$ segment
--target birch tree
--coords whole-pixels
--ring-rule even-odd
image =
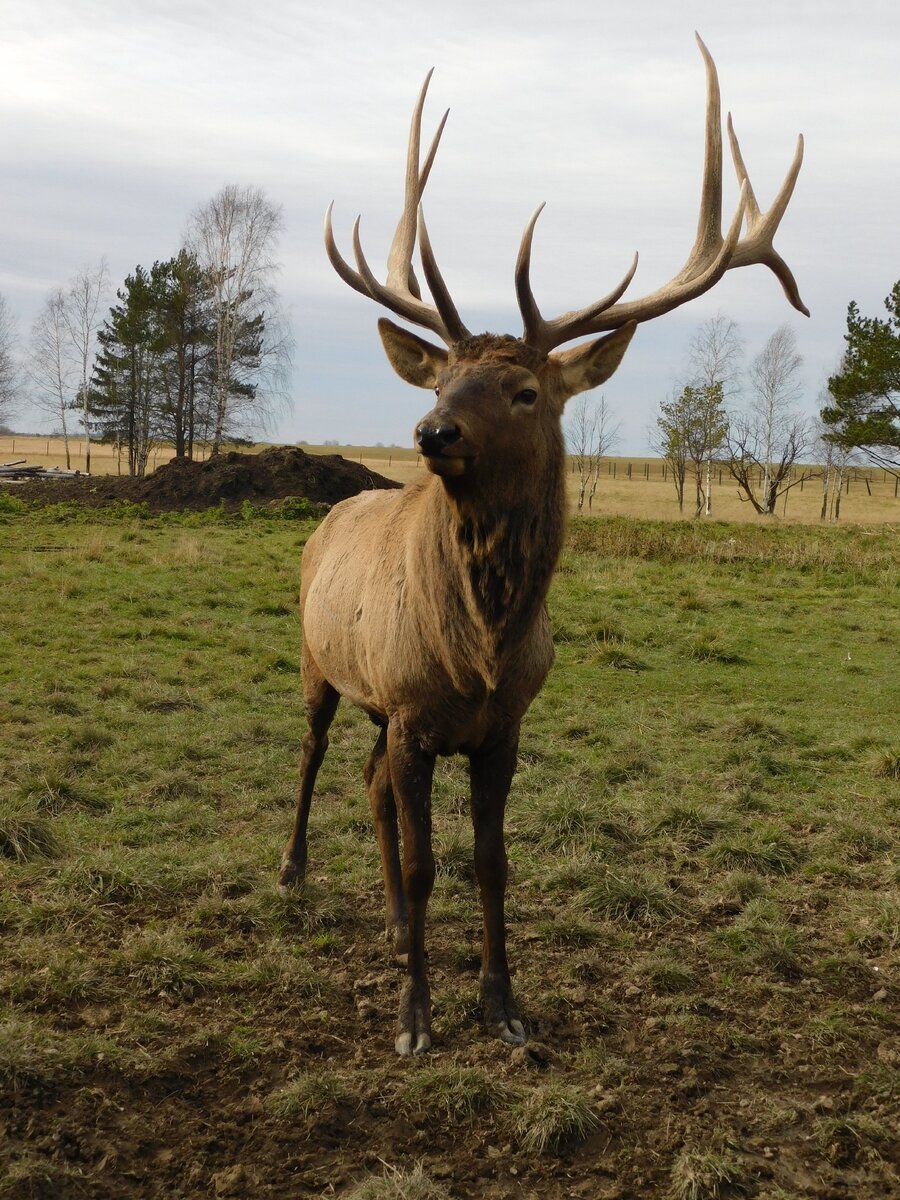
[[[227,185],[190,217],[186,247],[195,256],[208,281],[215,334],[211,365],[211,451],[218,454],[227,432],[262,425],[280,391],[290,349],[273,281],[278,268],[274,254],[283,225],[281,207],[271,203],[260,188]]]
[[[575,404],[568,422],[567,437],[570,453],[579,477],[578,512],[582,511],[586,497],[590,511],[598,486],[603,457],[609,454],[618,438],[619,425],[613,422],[610,408],[602,395],[598,401],[583,392]]]
[[[11,414],[17,388],[19,374],[14,354],[16,339],[16,323],[4,296],[0,295],[0,421],[8,418]]]
[[[81,407],[85,444],[85,470],[89,475],[91,466],[91,420],[89,403],[91,368],[96,346],[97,334],[102,322],[100,313],[108,291],[108,272],[106,260],[102,259],[97,269],[82,268],[71,282],[63,310],[63,314],[76,365],[76,390]]]
[[[812,476],[812,471],[794,472],[800,458],[811,446],[813,435],[810,421],[797,413],[795,406],[801,394],[800,370],[802,359],[796,348],[796,336],[789,326],[783,325],[771,335],[760,354],[752,361],[749,373],[750,396],[747,412],[731,417],[728,439],[729,469],[745,499],[762,515],[774,515],[779,498],[799,483]]]
[[[59,424],[64,442],[66,469],[71,469],[68,419],[75,393],[73,385],[74,373],[66,314],[66,296],[62,288],[57,287],[50,292],[44,306],[32,326],[27,364],[33,400],[37,406]]]
[[[836,436],[834,428],[820,418],[816,426],[816,450],[821,461],[822,501],[820,515],[822,521],[831,520],[838,523],[840,517],[841,500],[846,473],[856,458],[856,451],[854,447],[846,444],[840,436]],[[830,394],[826,392],[819,400],[825,404],[832,402]]]
[[[738,392],[743,355],[743,348],[739,327],[732,319],[720,312],[706,320],[696,332],[688,348],[690,383],[699,402],[698,413],[701,423],[694,433],[694,457],[698,499],[698,514],[710,515],[712,510],[713,461],[724,440],[722,405],[727,406]]]

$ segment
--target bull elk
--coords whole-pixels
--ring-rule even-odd
[[[445,114],[422,165],[420,158],[421,119],[430,73],[417,99],[409,137],[403,210],[389,253],[386,283],[380,283],[363,254],[357,221],[353,234],[355,269],[342,257],[334,241],[330,206],[324,224],[327,254],[338,275],[356,291],[442,339],[441,347],[383,318],[377,324],[389,362],[405,382],[434,391],[435,404],[414,429],[429,474],[398,492],[367,492],[337,505],[306,544],[302,565],[303,687],[308,729],[303,742],[298,810],[278,879],[282,892],[301,881],[305,872],[307,820],[316,776],[328,746],[328,730],[342,695],[365,711],[380,730],[364,771],[381,857],[386,905],[386,933],[408,968],[400,999],[395,1048],[400,1055],[419,1054],[431,1047],[429,986],[426,972],[425,917],[435,873],[431,839],[431,788],[436,756],[463,754],[469,758],[475,866],[483,913],[483,954],[479,987],[487,1030],[509,1044],[522,1044],[526,1035],[512,992],[506,951],[504,909],[507,868],[503,828],[505,804],[515,767],[521,720],[543,683],[554,657],[545,599],[563,542],[566,512],[562,415],[567,398],[601,384],[615,372],[639,323],[661,316],[707,291],[731,268],[763,263],[775,273],[792,305],[806,314],[791,271],[773,247],[773,237],[791,196],[802,160],[802,137],[783,185],[767,213],[757,204],[729,116],[728,131],[741,194],[728,230],[722,234],[722,140],[719,87],[714,62],[698,37],[707,77],[705,159],[697,236],[685,265],[670,282],[640,299],[621,301],[637,266],[637,255],[622,282],[600,301],[549,320],[538,309],[528,277],[537,209],[524,230],[515,270],[515,288],[524,325],[522,336],[472,335],[464,325],[437,266],[420,205],[444,125]],[[411,263],[416,243],[432,301],[424,300]],[[599,332],[606,336],[554,353],[565,342]]]

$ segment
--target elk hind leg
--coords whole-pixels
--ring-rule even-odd
[[[303,680],[308,730],[303,738],[298,801],[293,829],[283,854],[278,880],[278,891],[286,896],[292,887],[302,883],[305,874],[307,854],[307,824],[314,786],[318,772],[328,747],[328,730],[334,717],[340,698],[339,694],[324,678],[309,656],[304,656]]]
[[[480,985],[484,1024],[490,1033],[509,1044],[519,1045],[525,1042],[526,1036],[512,992],[507,956],[504,907],[507,876],[507,859],[504,840],[504,817],[506,801],[516,762],[518,730],[510,732],[502,743],[470,755],[471,807],[474,830],[474,858],[483,911],[483,949]]]
[[[407,976],[401,993],[394,1049],[401,1055],[419,1054],[431,1049],[431,1010],[425,951],[425,915],[435,878],[435,867],[431,844],[431,790],[435,759],[421,747],[416,738],[392,721],[387,730],[387,748],[391,783],[394,792],[402,835],[402,877],[409,922],[409,950],[407,958]]]
[[[381,858],[385,897],[385,933],[396,957],[405,959],[409,949],[409,938],[407,910],[403,886],[398,840],[397,810],[391,781],[387,747],[387,727],[381,730],[364,769],[364,774]]]

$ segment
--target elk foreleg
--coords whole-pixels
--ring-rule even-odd
[[[423,1053],[431,1048],[430,997],[426,968],[425,941],[425,923],[427,904],[434,884],[435,867],[431,844],[431,790],[435,758],[426,753],[410,733],[393,722],[388,725],[387,744],[389,770],[402,833],[402,877],[409,922],[409,949],[407,961],[407,976],[401,992],[395,1046],[397,1053],[404,1055]]]
[[[283,854],[278,881],[278,891],[286,896],[292,886],[302,883],[305,873],[307,854],[307,824],[316,777],[328,747],[328,730],[333,719],[340,699],[339,693],[321,676],[312,660],[305,656],[303,665],[305,704],[309,728],[303,740],[298,801],[293,829]]]
[[[406,958],[409,950],[409,936],[406,901],[404,893],[398,842],[397,812],[391,780],[387,752],[387,729],[382,729],[366,764],[364,772],[381,858],[385,896],[385,932],[397,958]]]
[[[480,986],[484,1023],[489,1032],[510,1044],[519,1045],[527,1039],[513,996],[506,951],[506,937],[504,907],[507,876],[507,860],[504,841],[504,818],[507,795],[515,769],[518,744],[518,729],[514,729],[498,744],[470,755],[471,807],[474,830],[474,861],[483,910],[483,950]]]

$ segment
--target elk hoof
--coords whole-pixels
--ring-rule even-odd
[[[398,1035],[395,1041],[395,1049],[398,1055],[405,1057],[425,1053],[431,1049],[432,1044],[430,1035],[426,1033],[419,1033],[413,1046],[413,1035],[405,1032]]]
[[[481,996],[483,1008],[484,1024],[489,1033],[498,1038],[504,1043],[515,1046],[523,1045],[527,1040],[525,1030],[512,995],[508,979],[493,977],[482,977],[481,986]]]
[[[497,1030],[497,1035],[503,1042],[511,1045],[520,1046],[526,1042],[526,1036],[523,1024],[519,1020],[512,1019],[507,1023],[502,1024]]]
[[[432,1043],[430,1028],[430,1000],[427,983],[421,980],[416,981],[408,977],[402,988],[398,1019],[396,1028],[395,1049],[398,1054],[405,1057],[424,1053],[431,1049]]]
[[[290,860],[284,860],[281,865],[277,885],[277,893],[285,898],[290,896],[303,884],[305,873],[305,866]]]

